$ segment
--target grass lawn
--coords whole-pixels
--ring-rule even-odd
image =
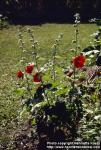
[[[21,60],[21,50],[19,49],[18,42],[17,33],[18,35],[18,30],[19,26],[9,26],[9,28],[7,29],[0,30],[0,134],[1,132],[0,139],[3,141],[2,139],[6,137],[15,129],[16,120],[13,119],[17,117],[17,116],[19,112],[17,111],[19,106],[20,106],[19,103],[18,98],[14,97],[14,93],[12,93],[13,89],[13,85],[14,86],[16,81],[14,81],[16,75],[17,67],[17,63],[18,65],[20,58]],[[23,31],[24,39],[26,44],[26,48],[29,50],[31,48],[28,41],[29,39],[28,35],[26,31],[26,27],[30,27],[33,31],[35,38],[39,43],[40,46],[39,53],[41,56],[46,58],[46,60],[49,59],[50,53],[51,48],[54,43],[54,41],[58,36],[61,33],[65,34],[64,35],[61,44],[59,48],[59,54],[65,53],[66,56],[67,54],[67,58],[71,58],[72,53],[70,50],[75,46],[70,43],[75,39],[74,27],[70,24],[44,24],[40,26],[24,26]],[[94,32],[95,32],[97,28],[95,24],[81,24],[80,27],[79,41],[81,48],[81,50],[87,46],[89,46],[90,39],[90,35]],[[13,100],[12,98],[12,94],[14,98]]]
[[[26,27],[30,27],[32,29],[35,36],[35,39],[39,42],[40,46],[40,50],[39,53],[43,55],[47,58],[47,52],[48,54],[51,48],[54,43],[54,41],[60,33],[63,33],[64,35],[62,40],[62,44],[60,47],[60,51],[67,51],[67,58],[68,56],[68,52],[70,52],[70,49],[74,47],[74,46],[71,45],[72,40],[74,40],[75,36],[74,29],[73,25],[69,24],[44,24],[40,26],[25,26],[24,29],[24,40],[27,41],[28,41],[29,38],[27,33],[26,35]],[[18,34],[18,30],[19,26],[10,26],[9,29],[6,29],[0,30],[0,75],[2,75],[8,71],[10,73],[11,68],[13,68],[15,64],[19,61],[19,58],[21,50],[19,50],[17,34]],[[81,48],[81,50],[85,47],[89,45],[90,38],[90,34],[91,34],[96,31],[96,27],[97,28],[95,24],[81,24],[80,26],[80,30],[79,41]],[[30,49],[30,46],[29,48],[28,45],[26,47]]]

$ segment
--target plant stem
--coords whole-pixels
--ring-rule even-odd
[[[32,93],[30,87],[30,86],[27,75],[26,75],[27,87],[27,89],[31,97],[32,99],[33,97]]]
[[[53,55],[53,81],[55,82],[56,79],[56,73],[55,73],[55,54]],[[55,53],[55,52],[54,52]]]
[[[78,23],[76,23],[75,29],[76,27],[75,32],[75,45],[76,43],[75,48],[75,54],[74,54],[76,58],[78,47],[78,36],[79,32],[78,27]],[[74,78],[73,85],[73,89],[75,87],[75,83],[74,82],[75,82],[76,74],[76,70],[75,65],[73,69],[74,73]]]
[[[35,65],[38,73],[40,73],[38,66],[37,53],[36,45],[34,37],[32,33],[31,34],[31,30],[29,30],[29,35],[31,36],[33,45],[32,48],[33,52],[32,52]],[[48,95],[44,92],[46,91],[43,91],[45,98],[46,96],[47,102],[48,100]],[[42,78],[41,81],[42,87],[44,85],[43,80],[42,82]]]
[[[53,75],[53,83],[55,83],[56,79],[56,74],[55,70],[56,58],[55,60],[56,52],[56,45],[54,45],[53,52],[53,69],[52,67],[53,71],[52,69]],[[55,101],[56,97],[55,92],[53,93],[54,99]]]
[[[24,41],[23,42],[23,37],[22,32],[20,27],[19,30],[19,36],[18,34],[19,38],[20,44],[19,42],[21,50],[24,52],[25,48]],[[29,94],[32,98],[33,96],[31,92],[30,86],[27,75],[25,74],[26,79],[27,83],[26,81],[27,85],[27,89],[29,93]],[[20,63],[22,63],[21,67],[23,65],[24,66],[25,65],[23,59],[22,60],[23,56],[21,51],[21,58],[22,62]]]

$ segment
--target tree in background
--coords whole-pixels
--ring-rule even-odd
[[[77,12],[79,12],[81,15],[81,20],[83,17],[86,21],[87,20],[92,17],[99,16],[99,14],[101,6],[101,0],[0,0],[0,13],[1,13],[9,17],[9,18],[22,19],[27,19],[27,20],[32,18],[36,19],[57,20],[64,20],[71,21],[71,17],[73,17],[73,14]]]

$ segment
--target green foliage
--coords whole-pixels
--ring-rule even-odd
[[[2,30],[4,28],[8,28],[8,24],[7,17],[3,17],[1,13],[0,16],[0,30]]]

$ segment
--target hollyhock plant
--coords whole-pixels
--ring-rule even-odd
[[[41,79],[40,73],[36,73],[33,77],[33,82],[37,82],[36,83],[43,81]]]
[[[17,74],[18,79],[19,78],[23,78],[23,74],[24,75],[22,71],[18,71]]]
[[[42,147],[47,141],[75,141],[79,139],[83,141],[90,140],[95,142],[99,137],[100,133],[99,126],[100,126],[99,122],[99,118],[101,117],[101,111],[99,111],[101,107],[100,98],[101,100],[101,89],[100,85],[101,69],[101,58],[99,54],[94,52],[96,47],[91,45],[90,47],[92,52],[87,53],[86,51],[82,51],[82,52],[78,54],[78,50],[80,50],[79,41],[79,29],[78,25],[79,21],[78,18],[78,14],[76,14],[75,29],[75,35],[73,43],[75,47],[73,51],[74,56],[71,60],[71,64],[68,64],[69,57],[67,57],[68,50],[66,51],[62,50],[62,51],[58,53],[61,47],[57,46],[61,45],[60,40],[60,36],[56,39],[54,44],[52,47],[50,57],[47,59],[44,55],[44,59],[42,54],[38,55],[37,52],[39,52],[40,48],[36,43],[35,39],[30,28],[28,31],[30,38],[31,46],[32,48],[30,52],[31,56],[25,60],[24,64],[27,63],[24,67],[25,71],[24,78],[20,84],[19,80],[18,80],[16,92],[17,98],[21,100],[21,110],[20,115],[24,121],[28,119],[28,124],[31,128],[31,132],[28,132],[31,136],[29,140],[32,139],[34,134],[35,134],[33,143],[38,143],[37,147],[42,149]],[[31,63],[26,62],[31,58]],[[94,58],[89,58],[94,54]],[[92,129],[96,126],[96,129]],[[89,49],[87,46],[86,50]],[[66,54],[64,57],[64,52]],[[51,133],[49,132],[51,128]],[[43,140],[43,135],[45,135]],[[94,47],[94,49],[91,48]]]
[[[33,70],[34,66],[34,64],[31,64],[27,66],[26,67],[25,69],[26,73],[31,74]]]
[[[72,62],[76,68],[82,68],[84,66],[85,60],[85,55],[84,57],[81,53],[81,55],[75,57],[72,61]]]

